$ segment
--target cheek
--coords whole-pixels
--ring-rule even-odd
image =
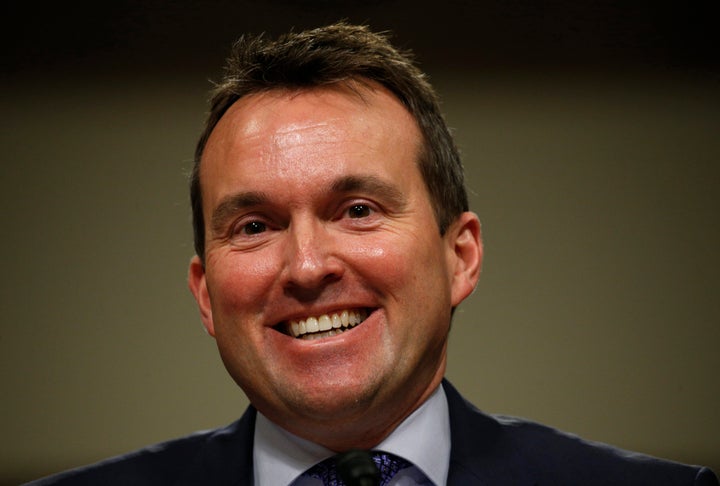
[[[404,259],[402,254],[397,247],[390,244],[386,241],[379,241],[375,239],[364,238],[347,244],[344,252],[346,261],[360,271],[369,275],[384,276],[389,276],[397,272],[401,266],[405,265]]]
[[[407,247],[392,239],[370,238],[365,237],[348,244],[344,252],[346,259],[360,274],[365,275],[369,281],[392,287],[399,287],[406,283],[407,279],[410,275],[412,257],[407,252]]]
[[[399,298],[401,293],[407,292],[413,294],[426,291],[421,287],[438,285],[438,277],[443,275],[444,262],[440,248],[428,241],[427,237],[406,234],[402,236],[391,234],[384,237],[370,238],[360,238],[356,241],[348,244],[345,253],[352,265],[371,282],[384,286],[386,290],[392,291]]]
[[[270,293],[270,289],[277,278],[278,271],[276,261],[271,255],[228,253],[215,262],[208,260],[208,265],[213,265],[212,270],[209,274],[213,277],[208,283],[212,301],[218,312],[223,313],[232,310],[234,314],[247,311],[257,307],[261,308]]]

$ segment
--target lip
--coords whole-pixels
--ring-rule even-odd
[[[276,332],[271,328],[266,328],[270,331],[265,334],[266,345],[276,354],[277,366],[283,366],[292,371],[293,375],[299,380],[311,379],[314,374],[327,372],[336,378],[327,378],[332,380],[351,373],[350,369],[359,364],[371,362],[376,359],[381,348],[387,344],[383,337],[387,329],[384,309],[380,307],[374,310],[361,325],[355,326],[352,330],[329,337],[317,339],[298,339],[284,333]]]
[[[333,306],[332,308],[320,309],[311,309],[296,313],[291,314],[290,317],[283,319],[273,326],[272,329],[294,339],[298,339],[290,333],[290,322],[295,321],[306,320],[311,317],[318,318],[324,315],[331,317],[335,314],[340,314],[344,311],[354,311],[363,313],[365,316],[361,322],[352,326],[344,326],[345,330],[337,335],[343,334],[349,331],[354,330],[363,324],[377,308],[354,305],[346,306]]]

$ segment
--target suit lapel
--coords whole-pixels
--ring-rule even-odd
[[[448,402],[451,431],[451,453],[448,486],[486,485],[498,486],[505,485],[519,486],[535,484],[530,467],[513,444],[509,432],[494,418],[483,413],[466,401],[448,381],[444,379],[443,386]]]
[[[466,401],[448,381],[444,379],[443,386],[448,402],[451,432],[451,455],[447,486],[530,486],[535,484],[531,469],[512,442],[509,431],[494,418],[483,413]],[[251,405],[240,420],[209,435],[204,446],[188,465],[176,465],[185,469],[177,486],[190,486],[204,484],[235,486],[253,486],[253,442],[256,412]]]
[[[216,486],[253,486],[253,443],[256,413],[255,409],[251,405],[238,421],[209,435],[203,447],[189,464],[176,466],[186,468],[176,486],[193,486],[209,484]]]

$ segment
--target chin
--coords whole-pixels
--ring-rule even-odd
[[[296,389],[289,395],[292,402],[291,408],[297,413],[326,423],[330,418],[342,421],[353,419],[367,412],[372,406],[377,397],[379,387],[378,383],[359,383],[342,380],[335,380],[331,381],[319,380],[306,387]]]

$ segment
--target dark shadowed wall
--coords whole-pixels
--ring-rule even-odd
[[[720,342],[719,255],[720,69],[715,49],[718,7],[699,3],[672,6],[615,2],[420,2],[241,1],[187,2],[127,1],[84,7],[11,2],[5,13],[2,84],[2,291],[0,484],[12,484],[197,430],[226,424],[239,416],[247,402],[222,367],[212,339],[204,334],[184,277],[192,249],[186,178],[206,107],[206,94],[233,40],[245,31],[274,33],[318,25],[343,18],[394,31],[397,44],[412,49],[438,89],[464,155],[473,207],[482,219],[487,258],[477,293],[458,310],[452,333],[448,376],[473,402],[487,411],[524,416],[597,440],[677,460],[720,467]]]

